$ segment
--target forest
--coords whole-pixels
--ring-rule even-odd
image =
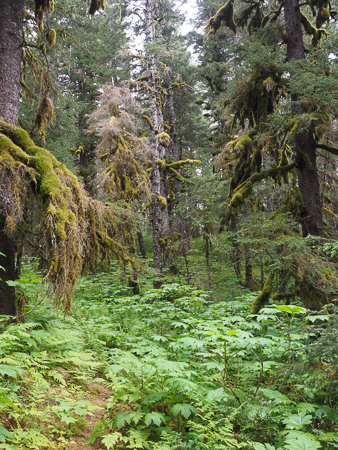
[[[334,1],[313,0],[0,0],[0,450],[144,449],[149,450],[333,450],[338,448],[338,58],[338,31]]]

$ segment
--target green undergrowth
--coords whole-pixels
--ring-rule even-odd
[[[320,312],[312,312],[296,305],[273,305],[260,311],[260,315],[248,315],[255,294],[242,295],[229,301],[215,301],[204,291],[173,283],[158,290],[148,289],[140,296],[130,296],[127,291],[116,283],[109,288],[109,275],[97,274],[83,279],[74,297],[72,317],[58,317],[52,308],[41,307],[27,324],[3,326],[0,341],[1,407],[0,449],[72,449],[71,443],[84,429],[87,416],[95,412],[91,391],[91,383],[96,373],[112,392],[102,419],[98,420],[87,442],[88,447],[109,449],[192,450],[244,449],[253,450],[330,450],[338,448],[337,425],[338,382],[337,309],[332,303]]]
[[[338,447],[337,378],[338,364],[335,305],[319,313],[311,312],[297,305],[282,306],[278,305],[263,309],[257,317],[248,315],[254,294],[223,302],[212,302],[206,292],[172,283],[159,290],[150,290],[141,296],[115,296],[94,307],[95,301],[76,301],[77,314],[81,314],[83,319],[92,321],[93,331],[97,324],[97,319],[109,317],[110,327],[115,331],[105,338],[108,363],[103,373],[114,394],[108,403],[105,417],[97,425],[88,441],[91,446],[101,438],[107,449],[234,449],[272,450],[277,449],[300,450],[333,449]]]
[[[2,326],[0,337],[0,414],[1,421],[0,432],[0,447],[7,450],[28,449],[70,449],[75,437],[83,432],[87,425],[87,420],[98,408],[93,402],[95,397],[92,393],[92,383],[98,381],[96,374],[103,369],[104,358],[95,350],[93,339],[86,339],[86,331],[75,318],[60,319],[51,308],[40,308],[40,311],[25,324]]]

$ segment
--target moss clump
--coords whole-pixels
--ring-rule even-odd
[[[201,105],[205,102],[204,101],[203,99],[197,99],[195,102],[195,104],[200,105]]]
[[[163,159],[158,159],[156,162],[157,166],[158,165],[160,172],[164,172],[166,168],[166,161]]]
[[[159,203],[160,201],[161,210],[163,210],[167,208],[167,202],[166,198],[161,195],[159,195],[158,197]]]
[[[170,137],[169,136],[166,132],[162,132],[158,134],[158,141],[162,147],[163,147],[167,148],[169,144]]]
[[[44,137],[45,135],[45,128],[49,122],[50,122],[54,115],[54,110],[53,101],[46,95],[44,95],[40,102],[35,120],[36,125],[38,126],[38,130],[39,136]]]
[[[263,290],[261,292],[256,298],[252,304],[251,311],[250,309],[250,314],[257,314],[264,305],[267,304],[271,295],[273,286],[273,277],[274,273],[272,271],[267,278],[264,284]]]
[[[46,36],[48,43],[51,49],[56,43],[56,31],[52,28],[47,32]]]

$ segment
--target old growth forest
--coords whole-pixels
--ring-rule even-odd
[[[144,449],[149,450],[338,450],[338,19],[334,0],[51,0],[0,0],[0,450]]]

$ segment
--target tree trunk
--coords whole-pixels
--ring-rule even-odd
[[[316,235],[321,235],[323,231],[322,206],[320,198],[320,193],[315,149],[316,143],[313,134],[312,126],[310,129],[295,133],[294,140],[296,155],[296,165],[298,174],[299,188],[303,198],[304,205],[301,214],[303,237],[309,234]],[[299,0],[284,0],[284,10],[287,36],[287,57],[289,62],[303,61],[305,57],[305,52],[301,22],[301,17],[299,5]],[[292,94],[291,98],[292,102],[291,108],[293,113],[299,115],[305,112],[300,102],[298,94]],[[291,83],[295,74],[291,72]]]
[[[254,281],[253,283],[252,268],[252,257],[250,249],[247,249],[245,255],[245,287],[249,289],[253,289]]]
[[[0,6],[0,99],[0,115],[5,121],[14,125],[18,125],[19,101],[20,79],[20,69],[22,57],[23,25],[23,14],[24,0],[2,0]]]
[[[0,116],[7,122],[14,125],[18,125],[19,103],[20,78],[22,54],[23,30],[23,18],[24,0],[2,0],[0,4]],[[16,301],[15,288],[7,285],[6,281],[10,280],[14,281],[16,277],[15,250],[15,240],[14,235],[9,237],[5,231],[5,217],[0,217],[0,252],[6,256],[0,255],[0,264],[5,270],[1,270],[0,279],[0,314],[11,315],[16,315]]]
[[[205,242],[205,253],[207,269],[208,281],[209,290],[213,289],[212,288],[212,285],[210,267],[210,240],[209,235],[205,235],[207,236],[204,236]]]
[[[160,202],[161,190],[160,170],[157,161],[164,158],[164,149],[160,144],[155,130],[163,131],[163,119],[161,97],[158,90],[157,73],[157,58],[154,52],[150,50],[147,55],[148,71],[148,83],[151,90],[149,97],[149,103],[151,114],[152,130],[151,128],[149,137],[152,154],[151,195],[152,207],[151,205],[152,217],[153,247],[153,265],[157,272],[153,281],[154,288],[159,288],[162,284],[162,255],[160,241],[162,237],[162,232],[166,222],[163,218],[167,213],[167,205],[164,209]],[[156,41],[155,26],[155,0],[146,0],[145,8],[146,24],[146,43],[153,46]]]
[[[15,240],[14,236],[8,236],[4,229],[4,217],[1,218],[0,237],[0,266],[2,266],[0,276],[1,280],[0,285],[0,314],[16,316],[16,302],[15,287],[7,285],[6,281],[14,281],[16,277],[15,252]]]
[[[147,253],[145,244],[143,234],[141,231],[138,231],[137,234],[137,236],[139,247],[140,252],[143,259],[147,259]]]

